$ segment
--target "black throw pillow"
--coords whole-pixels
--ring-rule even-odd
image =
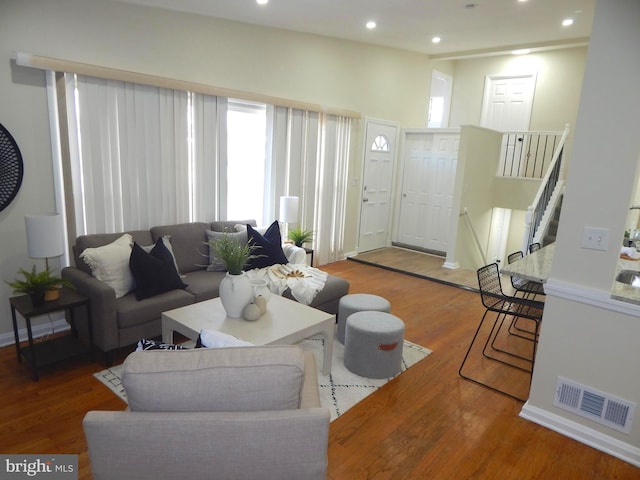
[[[287,264],[288,261],[282,249],[282,242],[278,222],[274,221],[268,228],[263,235],[256,231],[251,225],[247,224],[248,243],[256,247],[252,253],[256,257],[249,259],[245,268],[245,270],[267,267],[276,264]]]
[[[173,257],[160,237],[152,250],[148,253],[138,244],[134,243],[130,257],[129,265],[136,284],[135,294],[137,299],[140,300],[175,289],[183,289],[188,286],[182,282],[176,270]]]

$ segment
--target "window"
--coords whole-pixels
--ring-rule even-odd
[[[432,75],[427,124],[427,128],[444,128],[448,126],[449,122],[449,114],[451,94],[452,84],[452,78],[449,76],[437,71],[433,71]]]
[[[380,135],[375,138],[371,147],[371,151],[376,152],[390,152],[390,146],[389,141],[387,137],[383,135]]]
[[[315,257],[319,265],[343,258],[346,190],[352,123],[350,117],[218,97],[205,94],[65,73],[61,92],[49,91],[53,98],[64,97],[58,108],[66,108],[66,122],[60,122],[60,133],[69,139],[69,153],[64,160],[71,175],[63,180],[74,190],[63,207],[71,235],[142,230],[155,226],[187,222],[208,222],[219,219],[254,219],[263,226],[277,218],[278,198],[283,195],[295,195],[300,197],[300,225],[317,233],[314,239]],[[379,137],[374,148],[389,149],[388,138]]]
[[[256,219],[259,225],[266,225],[269,219],[263,219],[263,206],[265,193],[266,151],[266,105],[234,100],[228,101],[227,120],[227,204],[226,219]]]

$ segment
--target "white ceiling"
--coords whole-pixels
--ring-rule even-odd
[[[529,0],[524,2],[516,0],[269,0],[268,5],[257,5],[255,0],[117,0],[141,5],[152,6],[249,23],[426,53],[437,58],[462,53],[471,53],[529,47],[544,47],[584,43],[590,36],[595,0]],[[576,21],[569,27],[562,27],[561,21],[570,16]],[[364,24],[369,20],[377,21],[377,29],[367,30]],[[443,38],[439,45],[432,44],[431,38],[436,35]]]

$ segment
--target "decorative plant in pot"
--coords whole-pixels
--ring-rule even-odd
[[[58,298],[59,289],[63,286],[71,287],[70,283],[57,276],[53,275],[48,268],[41,272],[37,272],[35,266],[29,271],[21,269],[17,272],[24,277],[24,280],[17,279],[12,282],[6,282],[13,289],[14,293],[29,295],[34,306],[41,306],[45,300],[53,300]]]
[[[256,247],[248,243],[242,243],[235,240],[226,234],[209,243],[215,254],[224,264],[227,270],[226,277],[220,282],[219,293],[220,299],[228,317],[235,318],[240,318],[244,309],[251,301],[253,297],[253,290],[248,279],[246,277],[243,269],[249,260],[257,256],[252,253]]]
[[[292,241],[297,247],[302,247],[304,243],[310,242],[313,238],[313,231],[304,229],[299,227],[288,230],[288,239]]]

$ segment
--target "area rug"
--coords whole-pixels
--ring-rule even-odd
[[[318,377],[321,403],[330,410],[332,421],[369,395],[377,390],[391,379],[370,379],[353,374],[344,365],[344,346],[339,342],[335,340],[333,348],[332,368],[330,375],[323,375],[319,370]],[[125,402],[127,402],[126,395],[121,383],[120,378],[122,365],[118,365],[94,374],[95,377],[110,389]],[[405,340],[404,343],[402,365],[401,370],[404,371],[425,358],[431,353],[429,349]],[[320,335],[304,340],[298,344],[302,349],[313,352],[318,366],[322,367],[324,340]]]

